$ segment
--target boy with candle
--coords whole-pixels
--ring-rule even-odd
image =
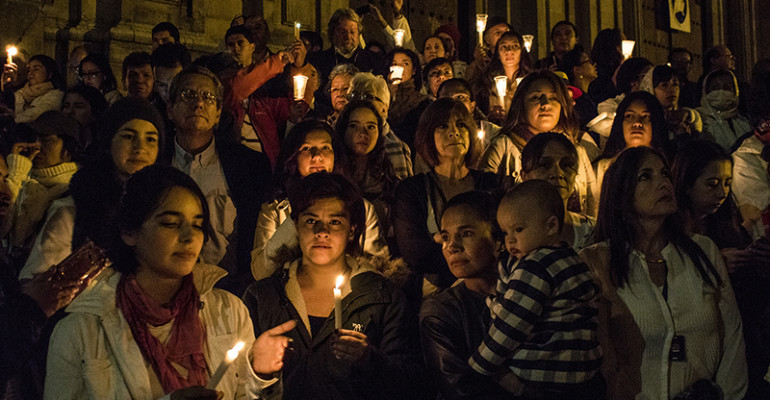
[[[601,363],[601,352],[596,335],[598,311],[595,304],[596,290],[587,266],[580,260],[574,250],[558,240],[564,219],[564,203],[556,188],[546,181],[532,180],[518,185],[504,197],[498,209],[497,219],[505,235],[505,246],[509,254],[507,260],[503,259],[498,267],[500,274],[494,299],[488,304],[492,318],[486,338],[468,361],[472,368],[482,374],[492,376],[503,386],[515,395],[536,398],[603,398],[604,386],[599,370]]]

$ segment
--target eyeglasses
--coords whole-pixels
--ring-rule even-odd
[[[384,103],[382,100],[375,96],[368,93],[352,92],[348,94],[348,100],[352,101],[357,100],[361,100],[372,101],[376,100],[381,102]]]
[[[186,89],[181,91],[180,97],[183,102],[190,103],[196,103],[201,100],[208,105],[213,105],[219,100],[218,96],[210,92],[203,90],[197,91],[193,89]]]
[[[83,71],[78,74],[78,75],[81,79],[90,78],[95,79],[100,73],[101,75],[101,71],[97,71],[87,72]]]

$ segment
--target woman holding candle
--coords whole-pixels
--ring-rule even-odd
[[[393,208],[393,222],[396,239],[400,253],[414,271],[425,277],[426,284],[419,280],[421,294],[447,288],[455,281],[442,254],[441,246],[434,241],[445,204],[457,194],[473,190],[492,191],[500,189],[505,179],[499,175],[473,170],[472,157],[475,149],[479,144],[475,124],[466,106],[453,98],[439,98],[428,107],[419,122],[415,144],[415,149],[430,167],[430,171],[404,180],[397,186]]]
[[[287,136],[278,159],[278,169],[274,176],[274,199],[262,205],[255,232],[254,247],[251,253],[251,268],[254,278],[258,280],[269,277],[275,271],[275,265],[268,261],[277,249],[285,245],[292,246],[296,245],[296,227],[290,217],[291,205],[287,196],[288,189],[299,182],[304,177],[317,172],[322,172],[342,174],[343,146],[337,139],[333,130],[328,124],[313,120],[305,120],[294,126]],[[364,253],[373,255],[388,251],[381,233],[379,221],[374,206],[368,201],[364,199],[366,212],[366,228],[361,237],[361,246]]]
[[[289,346],[289,339],[280,335],[295,327],[293,321],[263,332],[255,342],[248,310],[238,298],[212,285],[226,273],[215,266],[198,263],[198,256],[211,230],[205,197],[193,180],[182,172],[170,167],[153,166],[142,170],[129,179],[116,219],[118,237],[110,249],[113,268],[105,271],[68,309],[69,315],[58,324],[52,336],[48,357],[45,397],[53,399],[110,398],[156,399],[168,394],[170,399],[217,398],[217,391],[203,388],[225,357],[226,351],[240,341],[245,342],[249,356],[243,354],[235,360],[216,388],[227,400],[258,397],[279,399],[281,392],[272,374],[281,370],[284,349]]]
[[[15,92],[15,110],[14,119],[16,123],[22,123],[31,122],[46,111],[57,110],[60,106],[64,94],[60,89],[63,85],[63,80],[58,71],[58,67],[55,60],[45,55],[39,54],[30,58],[27,67],[27,83],[20,89]],[[17,78],[12,75],[12,79]]]
[[[259,333],[272,326],[294,320],[301,321],[296,329],[287,334],[293,341],[294,351],[287,354],[283,370],[284,399],[380,399],[413,398],[421,371],[416,320],[403,294],[383,275],[382,269],[393,272],[396,266],[386,260],[360,258],[359,238],[364,228],[364,207],[362,198],[355,186],[341,175],[316,173],[306,177],[288,193],[292,208],[292,218],[297,226],[298,249],[287,249],[275,262],[281,266],[271,277],[253,284],[243,296],[251,315],[255,332]],[[342,329],[335,329],[335,287],[339,287],[341,300]]]
[[[740,315],[724,263],[717,248],[710,239],[699,235],[690,236],[676,220],[677,205],[667,163],[663,154],[648,147],[637,147],[624,150],[607,172],[602,188],[603,192],[596,229],[598,243],[581,251],[580,255],[592,271],[601,292],[598,335],[604,355],[602,372],[607,381],[607,397],[613,399],[655,398],[672,400],[684,391],[703,391],[691,398],[705,398],[744,399],[748,375]]]
[[[397,48],[388,55],[387,64],[393,67],[400,67],[402,70],[400,78],[392,71],[388,78],[388,86],[391,93],[391,105],[389,110],[388,119],[389,123],[396,127],[401,126],[409,112],[418,107],[421,102],[425,100],[426,95],[421,93],[422,83],[422,69],[420,65],[418,55],[410,50],[401,48]]]
[[[479,107],[487,114],[491,121],[501,125],[504,120],[517,87],[519,78],[522,78],[532,71],[532,62],[528,53],[524,49],[522,36],[517,31],[509,31],[504,33],[496,43],[493,59],[482,74],[479,80],[474,84]],[[500,91],[495,80],[499,76],[506,76],[506,84],[502,86],[503,92]],[[504,103],[500,103],[501,97]]]
[[[578,123],[574,116],[571,98],[563,80],[550,71],[537,71],[526,76],[521,82],[512,100],[506,121],[498,135],[493,138],[479,161],[479,169],[518,179],[521,169],[521,151],[529,139],[540,133],[551,131],[562,133],[575,144],[579,155],[578,172],[576,183],[577,199],[568,206],[571,211],[579,211],[590,215],[595,209],[594,203],[598,195],[593,168],[584,147],[581,142],[585,140],[578,128]]]

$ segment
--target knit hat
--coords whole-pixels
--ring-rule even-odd
[[[164,121],[156,107],[144,100],[129,97],[125,97],[116,102],[103,114],[98,135],[99,148],[106,151],[109,147],[113,137],[120,127],[127,122],[136,119],[144,120],[149,122],[154,125],[158,132],[159,138],[159,148],[163,149],[165,124]]]
[[[509,30],[513,30],[513,28],[504,17],[496,16],[491,16],[488,20],[484,33],[484,35],[493,27],[502,24],[504,24],[508,26]]]
[[[64,114],[63,112],[55,110],[49,110],[40,115],[37,119],[26,124],[40,136],[49,136],[54,135],[71,137],[77,141],[78,141],[81,127],[77,121]]]
[[[436,36],[440,33],[444,33],[450,36],[453,42],[456,49],[459,48],[460,41],[461,35],[457,27],[451,24],[445,24],[436,29],[434,33]]]

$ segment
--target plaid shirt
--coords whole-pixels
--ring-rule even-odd
[[[411,158],[411,151],[408,145],[398,138],[390,128],[389,124],[385,123],[383,130],[385,152],[394,168],[396,175],[399,179],[404,179],[413,175],[413,166]]]
[[[589,269],[578,257],[574,250],[568,247],[559,248],[545,247],[533,252],[509,268],[501,262],[499,266],[500,278],[497,284],[497,296],[488,303],[493,321],[484,340],[469,360],[470,366],[478,372],[487,375],[496,374],[503,365],[508,366],[515,375],[525,381],[541,383],[573,384],[587,381],[597,373],[601,364],[601,352],[596,335],[597,324],[596,291]]]

